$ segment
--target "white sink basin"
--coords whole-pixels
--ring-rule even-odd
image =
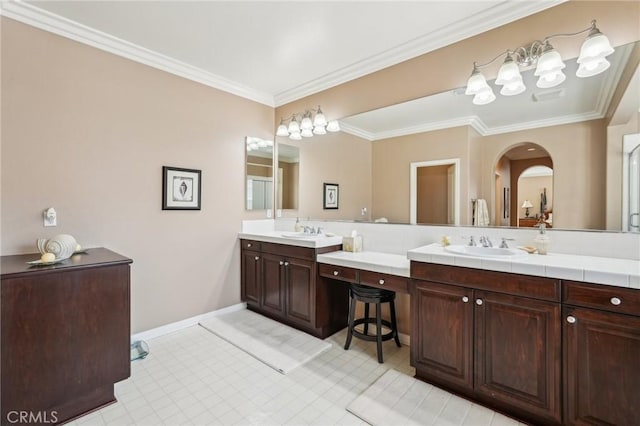
[[[284,232],[280,235],[287,238],[306,239],[312,239],[324,237],[324,235],[322,234],[312,234],[301,232]]]
[[[445,247],[445,250],[453,254],[460,255],[478,257],[504,259],[510,259],[522,257],[527,257],[527,252],[518,249],[508,248],[488,247],[460,245],[451,245]]]

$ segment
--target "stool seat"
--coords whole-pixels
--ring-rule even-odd
[[[351,301],[349,311],[349,319],[347,337],[344,349],[347,350],[350,346],[353,336],[364,340],[377,342],[377,354],[379,363],[383,363],[382,342],[387,340],[394,339],[398,347],[401,346],[398,335],[395,308],[395,292],[389,290],[355,284],[351,284],[349,293]],[[365,302],[364,311],[364,318],[355,319],[356,301]],[[382,319],[381,314],[381,303],[389,303],[391,320]],[[375,318],[369,318],[369,304],[376,304],[376,314]],[[368,334],[368,324],[376,324],[376,334]],[[355,331],[354,327],[361,324],[364,324],[363,332]],[[382,334],[382,327],[383,325],[390,329],[389,333]]]

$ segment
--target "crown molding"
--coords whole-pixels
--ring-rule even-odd
[[[398,46],[380,54],[370,57],[331,73],[303,84],[275,94],[274,99],[277,107],[363,76],[416,57],[486,31],[563,3],[568,0],[546,0],[544,1],[520,1],[514,2],[506,1],[492,8],[438,30],[427,33],[411,41]]]
[[[19,0],[0,2],[0,15],[61,36],[99,49],[208,86],[269,106],[274,107],[274,98],[271,94],[253,89],[233,81],[158,53],[65,18]]]

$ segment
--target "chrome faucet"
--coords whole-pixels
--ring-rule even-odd
[[[471,236],[468,244],[470,246],[476,246],[476,244],[474,236]]]
[[[493,245],[489,238],[485,236],[481,236],[480,238],[480,242],[483,247],[493,247]]]
[[[514,239],[512,238],[504,238],[503,236],[501,243],[499,247],[502,248],[509,248],[507,241],[514,241]]]

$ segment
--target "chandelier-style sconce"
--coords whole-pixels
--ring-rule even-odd
[[[300,140],[304,137],[313,137],[313,135],[323,135],[327,132],[336,132],[341,129],[337,120],[327,121],[319,105],[318,108],[307,110],[303,113],[295,113],[288,117],[281,120],[276,132],[276,136],[287,136],[293,140]]]
[[[480,70],[490,65],[506,54],[494,84],[502,86],[500,93],[505,96],[511,96],[519,94],[526,90],[519,68],[537,65],[534,74],[538,79],[536,86],[540,88],[550,88],[558,85],[565,81],[566,76],[563,72],[565,65],[559,53],[554,49],[549,40],[558,37],[570,37],[589,32],[586,39],[583,43],[577,61],[579,66],[575,76],[580,77],[590,77],[601,73],[608,69],[610,64],[606,57],[614,51],[607,37],[600,32],[594,19],[588,28],[575,33],[557,34],[545,37],[542,41],[537,40],[527,47],[519,47],[514,50],[506,50],[487,63],[481,64],[474,62],[473,71],[467,83],[465,94],[474,96],[473,103],[477,105],[485,105],[494,101],[496,97]]]

